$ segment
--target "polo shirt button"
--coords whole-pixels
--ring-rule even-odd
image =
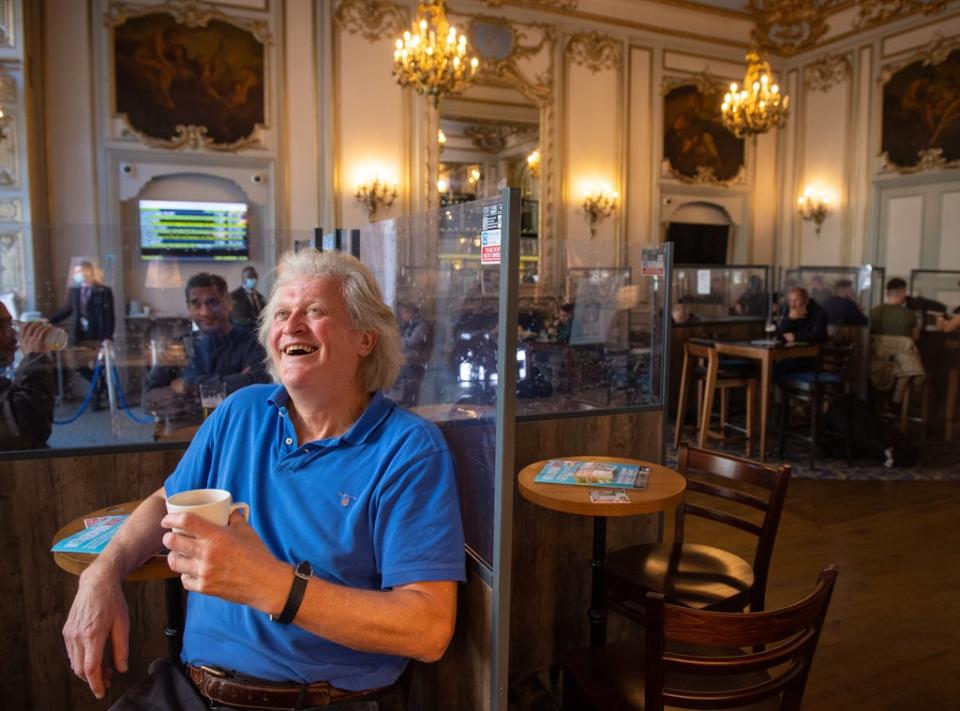
[[[293,439],[288,437],[289,438],[286,438],[285,442],[288,446],[293,444]]]

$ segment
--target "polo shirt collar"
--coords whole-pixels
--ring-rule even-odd
[[[332,440],[342,440],[348,444],[355,445],[364,443],[381,423],[386,419],[394,405],[392,401],[383,396],[381,392],[377,390],[362,414],[344,434]],[[278,385],[268,398],[268,403],[278,408],[286,409],[289,399],[289,395],[283,385]]]

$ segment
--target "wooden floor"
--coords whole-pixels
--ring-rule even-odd
[[[835,562],[841,570],[807,688],[803,709],[811,711],[838,711],[850,709],[945,710],[960,709],[960,482],[878,482],[795,480],[791,483],[774,553],[767,596],[768,608],[788,603],[810,591],[822,566]],[[711,544],[736,550],[742,541],[713,538]],[[697,528],[688,524],[686,539],[696,541]]]

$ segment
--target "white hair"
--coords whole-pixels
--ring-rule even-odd
[[[277,276],[272,287],[268,301],[261,315],[258,332],[260,342],[268,353],[272,317],[280,290],[292,282],[308,279],[334,278],[341,282],[340,292],[345,302],[354,329],[373,332],[377,338],[372,351],[362,359],[358,371],[358,384],[363,392],[372,392],[389,388],[397,378],[404,361],[397,319],[393,311],[384,303],[379,285],[367,266],[352,256],[336,252],[319,252],[315,250],[285,253],[276,269]],[[268,369],[275,380],[279,379],[272,357],[268,359]]]

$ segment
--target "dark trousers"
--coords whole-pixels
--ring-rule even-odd
[[[151,665],[148,677],[132,687],[111,707],[109,711],[210,711],[214,709],[221,711],[236,711],[231,707],[214,705],[207,699],[200,695],[180,665],[167,658],[155,660]],[[330,706],[337,711],[380,711],[380,709],[393,708],[376,700]]]

